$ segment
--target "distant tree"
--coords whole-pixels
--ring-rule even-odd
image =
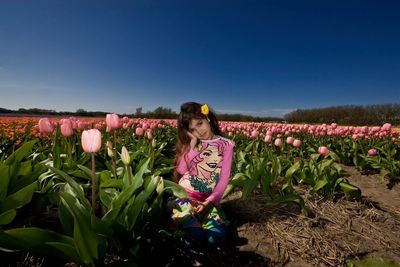
[[[78,116],[86,116],[88,112],[85,110],[80,108],[76,110],[75,114]]]
[[[11,113],[15,111],[3,108],[0,108],[0,113]]]
[[[141,107],[137,107],[139,108],[136,108],[135,116],[139,117],[143,114],[142,113],[143,108]]]

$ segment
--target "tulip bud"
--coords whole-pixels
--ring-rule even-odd
[[[126,165],[128,166],[130,163],[130,159],[131,161],[129,153],[125,146],[123,146],[121,152],[121,159],[125,166]]]
[[[156,192],[159,194],[161,194],[163,192],[164,186],[164,182],[162,177],[158,177],[160,178],[157,184],[156,188]]]
[[[106,143],[107,151],[108,156],[112,158],[114,153],[113,152],[113,148],[112,143],[111,141],[107,141]]]

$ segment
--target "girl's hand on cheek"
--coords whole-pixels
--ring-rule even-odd
[[[191,148],[194,148],[197,143],[197,141],[198,141],[196,136],[192,133],[189,131],[187,131],[187,133],[190,139],[191,139],[190,144]]]

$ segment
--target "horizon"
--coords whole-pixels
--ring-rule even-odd
[[[22,109],[30,110],[37,109],[44,112],[53,112],[53,111],[57,113],[76,113],[80,111],[78,110],[82,110],[89,113],[102,113],[109,114],[114,113],[116,112],[111,112],[95,110],[85,110],[81,108],[79,108],[75,111],[50,110],[46,109],[38,108],[33,107],[35,108],[26,108],[12,109],[9,111],[13,111],[17,112],[21,110]],[[389,105],[400,105],[400,103],[383,103],[381,104],[356,105],[350,105],[331,106],[312,108],[314,109],[321,110],[331,108],[348,107],[355,106],[364,108],[376,106]],[[280,117],[267,116],[263,117],[251,115],[247,115],[239,113],[223,113],[216,111],[215,111],[217,115],[237,115],[248,116],[256,118],[265,118],[282,119],[286,119],[284,118],[287,113]],[[115,113],[121,116],[126,115],[135,115],[135,111],[134,113]],[[25,115],[36,116],[42,116],[39,114],[27,114]],[[0,115],[15,114],[13,113],[0,113]],[[144,114],[149,112],[150,113],[155,111],[154,110],[150,111],[142,112]],[[49,116],[63,116],[61,115],[46,115]],[[161,107],[167,109],[171,109],[168,107]],[[175,111],[171,110],[177,114],[179,114],[179,113]],[[0,107],[0,109],[5,109],[2,107]],[[300,109],[303,110],[308,110],[306,109]],[[310,110],[312,109],[307,109]]]
[[[309,109],[353,105],[375,105],[400,103],[400,33],[400,1],[343,1],[331,3],[318,1],[206,1],[201,2],[181,1],[120,1],[112,3],[105,1],[47,1],[23,2],[3,1],[0,10],[0,32],[2,39],[0,46],[0,107],[13,110],[38,108],[60,112],[74,112],[78,109],[123,114],[133,114],[142,106],[144,114],[160,107],[167,107],[178,113],[181,104],[190,101],[206,103],[218,113],[283,118],[284,114],[299,109]]]

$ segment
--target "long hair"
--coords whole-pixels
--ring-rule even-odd
[[[189,150],[190,144],[190,138],[187,133],[189,130],[189,126],[192,119],[208,119],[210,126],[212,132],[216,135],[221,135],[219,124],[214,111],[210,109],[208,115],[204,115],[201,111],[202,104],[194,102],[187,102],[182,104],[180,108],[180,113],[178,117],[177,124],[177,140],[175,162],[176,167],[178,162],[177,162],[181,155],[185,153]],[[178,174],[175,169],[174,176],[175,180],[179,179],[178,178]]]

